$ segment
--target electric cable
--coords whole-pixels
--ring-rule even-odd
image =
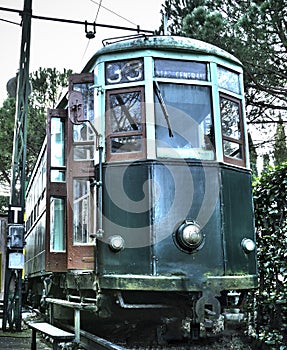
[[[0,21],[7,22],[8,23],[17,25],[21,26],[21,23],[19,23],[12,21],[0,18]]]
[[[137,26],[137,28],[121,26],[108,24],[97,23],[92,23],[85,21],[73,20],[62,18],[49,17],[45,16],[31,15],[31,18],[36,19],[50,21],[65,23],[74,24],[87,25],[91,25],[96,27],[100,27],[114,29],[124,30],[131,31],[135,31],[139,33],[148,33],[152,34],[155,32],[150,30],[140,29],[140,26]],[[23,11],[9,8],[0,7],[0,11],[2,11],[17,12],[18,14],[23,15]]]
[[[82,62],[85,56],[89,46],[90,42],[90,37],[87,43],[86,47],[82,56],[81,61]],[[96,15],[94,22],[95,23],[96,23],[99,13],[102,2],[102,0],[100,0],[100,4],[99,2],[98,7]]]
[[[113,14],[130,23],[131,24],[135,25],[136,27],[137,25],[137,24],[122,16],[108,8],[102,5],[101,7]],[[94,0],[89,0],[92,2],[98,5],[100,4],[98,2]]]

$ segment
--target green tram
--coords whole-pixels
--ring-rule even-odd
[[[80,74],[73,74],[70,78],[68,92],[55,109],[49,109],[47,113],[47,136],[27,190],[26,213],[27,218],[26,257],[27,302],[44,309],[54,305],[53,317],[73,320],[72,311],[77,310],[82,328],[114,338],[154,339],[160,343],[197,338],[200,334],[200,326],[212,327],[226,308],[240,308],[246,293],[257,286],[257,267],[251,183],[244,102],[242,65],[234,56],[210,44],[188,38],[167,36],[140,36],[110,43],[95,53]],[[236,305],[230,295],[237,294]]]

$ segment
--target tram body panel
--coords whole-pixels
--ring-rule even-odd
[[[25,250],[25,258],[26,264],[25,269],[25,273],[30,276],[37,275],[41,274],[45,269],[45,229],[45,214],[29,234],[28,238],[26,239],[30,241]]]
[[[156,238],[155,251],[155,255],[157,259],[157,273],[161,275],[175,274],[189,280],[190,287],[186,289],[192,290],[195,285],[202,285],[205,275],[224,275],[223,256],[223,249],[221,235],[221,224],[219,190],[219,179],[218,166],[215,164],[209,165],[205,165],[198,162],[187,161],[183,164],[173,162],[168,165],[168,169],[173,175],[173,182],[168,178],[164,164],[155,166],[155,183],[161,183],[162,194],[155,203],[155,234]],[[191,222],[198,226],[202,232],[203,236],[203,240],[198,247],[190,249],[181,244],[177,232],[180,226],[186,222]],[[173,187],[172,190],[167,188]]]
[[[104,180],[103,209],[103,225],[104,235],[103,240],[98,240],[98,247],[96,252],[99,256],[99,272],[103,274],[107,273],[124,274],[151,274],[151,266],[149,265],[150,253],[151,232],[149,223],[152,214],[150,208],[151,200],[149,194],[150,189],[149,182],[149,168],[148,163],[140,163],[114,164],[104,166],[103,173]],[[108,245],[110,239],[116,236],[121,236],[124,240],[124,247],[123,251],[117,252],[113,251]]]
[[[251,174],[250,172],[237,169],[233,169],[226,167],[222,167],[221,175],[222,177],[222,200],[224,204],[223,209],[223,216],[224,240],[226,252],[225,254],[226,262],[226,275],[233,275],[239,274],[244,275],[256,275],[257,265],[256,267],[255,251],[246,253],[242,247],[243,239],[249,239],[254,240],[254,221],[252,195]]]

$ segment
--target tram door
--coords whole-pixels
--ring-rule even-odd
[[[95,226],[94,217],[94,191],[91,186],[92,181],[94,177],[94,143],[95,135],[89,123],[72,123],[69,119],[68,123],[67,140],[67,219],[67,265],[68,269],[94,269],[94,255],[93,242],[91,235],[94,231]],[[69,91],[80,91],[83,101],[81,113],[83,113],[82,119],[89,120],[93,125],[94,121],[94,89],[89,88],[94,84],[94,73],[72,74],[69,83]]]

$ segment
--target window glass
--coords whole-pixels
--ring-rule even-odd
[[[74,179],[73,182],[73,244],[78,245],[92,243],[90,236],[90,229],[89,225],[90,217],[89,215],[90,211],[90,182],[85,179]]]
[[[57,118],[53,117],[55,118],[51,118],[51,182],[63,182],[66,180],[65,175],[65,169],[57,169],[65,166],[65,135],[64,122],[61,118]]]
[[[240,92],[239,74],[222,67],[218,66],[217,73],[218,71],[218,80],[219,86],[230,91],[235,93],[240,94],[241,90]]]
[[[155,76],[158,77],[179,79],[192,80],[209,80],[207,70],[207,65],[206,63],[190,61],[173,60],[165,59],[155,59],[154,62]]]
[[[139,88],[138,90],[130,90],[111,91],[108,95],[107,126],[108,139],[107,140],[109,153],[114,155],[116,154],[131,153],[133,152],[137,154],[143,152],[143,130],[144,126],[143,89]]]
[[[53,169],[51,171],[51,181],[54,182],[64,182],[66,180],[65,173],[66,173],[65,170],[61,170]]]
[[[223,135],[239,140],[241,136],[240,120],[240,116],[239,109],[240,107],[238,102],[229,100],[221,97],[220,102],[221,115],[222,123],[222,129]]]
[[[214,136],[213,121],[211,105],[211,93],[209,87],[189,85],[173,84],[159,84],[159,88],[161,99],[159,97],[159,91],[155,95],[156,135],[157,156],[162,157],[191,158],[212,160],[215,156],[214,147]],[[170,131],[173,135],[171,138]],[[168,115],[165,114],[165,109]],[[169,130],[168,123],[171,129]]]
[[[240,159],[242,159],[242,145],[228,140],[223,140],[224,154],[225,156]]]
[[[73,150],[73,158],[75,161],[79,160],[77,161],[89,160],[94,159],[94,146],[93,144],[89,145],[74,145]]]
[[[65,202],[63,198],[51,197],[50,206],[50,252],[64,252],[66,249],[65,221]]]
[[[51,118],[51,166],[64,166],[65,164],[65,153],[64,134],[64,122],[59,118]]]
[[[110,145],[111,153],[117,153],[136,152],[141,152],[142,150],[142,137],[140,136],[127,136],[125,137],[111,137],[110,140]]]
[[[90,123],[83,123],[79,125],[73,125],[73,137],[74,147],[73,152],[74,160],[90,160],[94,159],[93,145],[94,137],[95,136],[93,131],[89,124]],[[94,89],[91,89],[92,83],[80,83],[73,85],[73,90],[81,92],[83,97],[83,120],[89,120],[93,125],[94,121]]]
[[[138,81],[142,81],[144,78],[144,66],[143,59],[133,59],[131,60],[127,60],[108,62],[105,65],[105,69],[106,83],[107,85],[112,84],[126,83]]]
[[[111,133],[123,133],[133,131],[137,131],[142,130],[141,99],[141,95],[140,91],[134,91],[130,92],[111,94],[109,98],[110,116],[111,114],[110,123],[110,129]]]

